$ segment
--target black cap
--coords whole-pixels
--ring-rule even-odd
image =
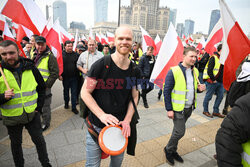
[[[39,36],[35,38],[35,42],[37,43],[41,42],[39,43],[46,43],[46,39],[44,37],[40,36]]]
[[[28,42],[29,42],[29,38],[26,36],[21,39],[24,40]]]
[[[82,44],[77,44],[76,48],[80,50],[85,51],[86,50]]]

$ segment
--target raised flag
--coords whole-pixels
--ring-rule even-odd
[[[95,40],[93,33],[92,28],[90,28],[89,33],[89,40],[92,40],[90,39]]]
[[[154,41],[155,43],[156,49],[154,51],[154,55],[158,55],[160,49],[162,44],[162,42],[158,34],[157,35]]]
[[[20,24],[24,26],[30,30],[35,34],[40,35],[42,32],[46,23],[46,21],[45,17],[40,9],[34,1],[30,0],[2,0],[2,2],[0,4],[0,13],[10,18],[14,22],[18,24]]]
[[[146,30],[145,30],[140,26],[141,31],[142,35],[142,49],[144,54],[147,50],[147,47],[150,46],[151,46],[155,49],[153,50],[156,50],[155,42],[154,41],[151,37]]]
[[[216,49],[215,45],[219,43],[221,40],[222,42],[223,33],[222,26],[222,22],[221,18],[220,18],[214,27],[209,35],[208,39],[207,40],[206,46],[205,46],[204,50],[211,55],[213,55],[213,54],[216,50]]]
[[[172,67],[178,65],[178,64],[183,58],[183,52],[184,48],[182,44],[182,42],[177,33],[172,23],[171,22],[168,31],[163,40],[162,45],[155,63],[154,68],[151,75],[150,80],[160,87],[162,90],[163,85],[165,82],[165,78],[171,66]]]
[[[60,25],[59,24],[60,28],[60,36],[63,44],[64,43],[66,42],[64,41],[71,40],[69,41],[74,41],[74,37],[69,33]]]
[[[206,44],[204,36],[202,36],[199,43],[198,44],[196,48],[197,50],[201,51],[201,49],[205,47]]]
[[[33,34],[34,33],[25,27],[19,24],[18,27],[17,35],[16,38],[17,42],[22,42],[23,37],[27,36],[28,38],[32,38],[31,37]]]
[[[0,30],[3,31],[4,29],[5,24],[5,20],[4,16],[0,14]]]
[[[50,18],[48,19],[46,24],[41,34],[41,35],[45,37],[53,25],[53,22],[52,17],[48,17]]]
[[[75,35],[73,47],[73,51],[76,51],[76,47],[79,40],[78,33],[78,29],[76,29],[76,34]]]
[[[81,40],[84,40],[82,41],[86,40],[87,40],[87,39],[84,34],[83,34],[81,38]]]
[[[101,42],[101,37],[99,33],[96,33],[95,39],[97,42]]]
[[[101,39],[101,43],[104,44],[108,44],[108,40],[106,36],[104,34],[100,33]]]
[[[107,31],[106,33],[108,40],[108,42],[114,42],[114,34],[110,32]]]
[[[58,19],[57,19],[54,24],[52,28],[51,28],[47,34],[46,38],[47,42],[47,43],[51,49],[51,50],[56,58],[57,58],[57,61],[59,69],[59,75],[61,75],[63,71],[63,65],[62,52],[61,43],[62,43],[60,35],[60,27],[61,27]]]
[[[227,5],[224,1],[225,0],[221,0],[219,1],[221,14],[223,31],[224,34],[222,47],[220,59],[220,64],[224,64],[223,81],[223,85],[226,90],[229,90],[230,87],[232,82],[236,79],[236,75],[235,74],[237,69],[240,64],[244,59],[250,52],[250,42],[249,40],[242,30],[238,23],[235,19]]]

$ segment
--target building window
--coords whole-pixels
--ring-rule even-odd
[[[133,23],[133,25],[137,25],[137,14],[134,14]]]

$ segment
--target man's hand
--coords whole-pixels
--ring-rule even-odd
[[[130,126],[130,122],[126,121],[122,121],[118,124],[122,126],[122,135],[127,138],[128,137],[130,136],[131,131]]]
[[[104,123],[106,126],[111,125],[117,125],[119,122],[119,120],[114,116],[113,115],[104,113],[105,114],[102,114],[99,118],[103,124]]]
[[[205,90],[206,90],[206,88],[205,84],[198,84],[198,90],[201,92]]]
[[[59,80],[62,81],[63,81],[63,77],[61,76],[59,76]]]
[[[15,90],[13,89],[5,91],[4,95],[6,100],[9,100],[10,99],[15,95],[13,91]]]
[[[84,69],[81,71],[85,74],[87,74],[88,70],[89,69]]]
[[[167,116],[168,114],[169,119],[174,119],[174,112],[172,111],[167,111]]]
[[[213,83],[217,83],[216,79],[215,81],[214,79]]]

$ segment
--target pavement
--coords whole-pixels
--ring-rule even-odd
[[[138,109],[140,117],[139,123],[137,125],[137,143],[135,156],[125,155],[122,167],[166,167],[171,166],[166,161],[165,155],[163,151],[164,146],[167,144],[172,132],[173,124],[172,120],[168,119],[165,109],[163,101],[157,99],[158,90],[153,90],[148,95],[149,109],[145,109],[141,99]],[[43,133],[46,141],[48,153],[52,166],[57,167],[80,167],[84,166],[86,160],[85,143],[86,126],[83,123],[83,119],[72,113],[70,109],[66,110],[61,106],[53,110],[52,117],[51,127]],[[206,93],[198,94],[198,104],[196,109],[186,123],[186,132],[184,137],[180,140],[177,151],[184,158],[184,163],[175,162],[175,166],[180,167],[213,167],[217,166],[216,162],[213,156],[215,153],[215,147],[214,142],[216,133],[223,119],[219,118],[208,118],[202,114],[203,110],[202,104],[205,94]],[[23,151],[26,167],[37,167],[41,166],[34,146],[26,130],[24,128],[23,139]],[[12,167],[14,164],[10,148],[10,141],[8,137],[5,137],[0,140],[0,167]],[[109,159],[102,160],[101,165],[103,167],[109,166],[110,157]],[[211,113],[215,98],[214,96],[210,103],[209,108]],[[224,98],[219,109],[221,112],[224,105]],[[1,125],[2,121],[0,121],[0,129],[2,134]]]

